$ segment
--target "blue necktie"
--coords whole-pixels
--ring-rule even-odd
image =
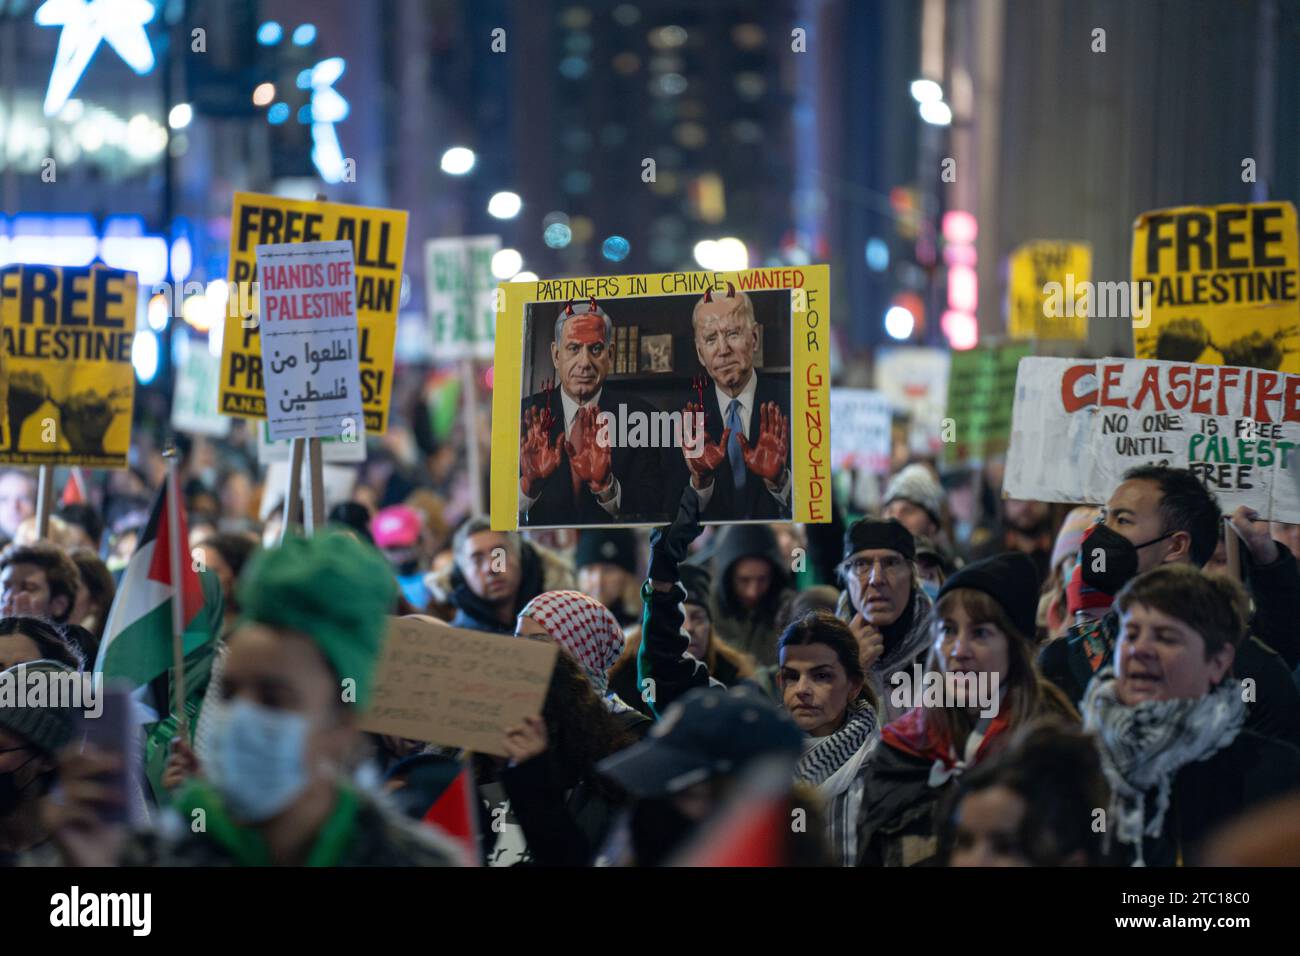
[[[746,481],[746,470],[743,453],[739,439],[743,431],[743,427],[740,415],[740,403],[738,399],[732,399],[728,406],[725,424],[730,430],[727,453],[732,467],[734,487],[738,490],[744,489]]]

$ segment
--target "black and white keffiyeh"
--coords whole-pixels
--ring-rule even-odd
[[[1186,764],[1203,761],[1232,744],[1245,722],[1246,706],[1235,683],[1228,680],[1202,697],[1143,702],[1130,708],[1117,699],[1114,668],[1108,667],[1098,672],[1090,684],[1082,706],[1085,729],[1097,734],[1102,767],[1112,793],[1109,815],[1119,841],[1136,847],[1135,865],[1144,866],[1143,838],[1160,836],[1175,774]],[[1156,792],[1156,810],[1150,821],[1146,821],[1145,797],[1153,788]]]
[[[797,780],[819,788],[864,750],[864,746],[873,737],[878,737],[878,726],[874,709],[864,702],[859,702],[856,706],[851,704],[844,724],[832,734],[818,739],[803,754],[796,767],[795,775]]]
[[[824,803],[827,839],[838,865],[853,866],[857,858],[857,824],[863,798],[868,760],[879,740],[879,728],[875,710],[863,700],[850,705],[845,723],[836,731],[824,738],[806,738],[804,752],[795,769],[795,780],[816,787]]]

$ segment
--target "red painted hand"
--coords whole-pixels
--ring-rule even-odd
[[[553,419],[548,408],[540,410],[530,407],[525,410],[523,422],[523,436],[520,449],[521,491],[529,497],[533,497],[539,483],[555,472],[561,460],[562,433],[556,436],[553,443],[547,437]]]
[[[692,478],[692,483],[698,491],[712,484],[712,474],[726,458],[726,449],[731,430],[725,428],[718,443],[709,443],[702,428],[697,432],[693,431],[691,435],[695,440],[694,446],[683,442],[683,453]],[[701,403],[688,403],[683,412],[683,421],[703,422],[704,409]]]
[[[588,485],[588,489],[594,494],[608,491],[611,473],[611,450],[608,442],[598,441],[597,415],[599,410],[589,405],[580,408],[575,416],[574,441],[566,441],[565,445],[573,474]]]
[[[775,402],[767,402],[760,407],[760,429],[757,443],[752,448],[743,434],[739,438],[746,466],[750,471],[769,482],[775,482],[783,473],[788,455],[789,422]]]

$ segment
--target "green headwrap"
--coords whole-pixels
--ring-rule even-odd
[[[340,680],[350,678],[356,681],[356,703],[365,706],[387,625],[386,616],[391,613],[398,592],[393,573],[381,554],[350,535],[328,531],[310,538],[289,538],[280,547],[260,552],[241,576],[236,596],[244,620],[301,632],[315,641]]]

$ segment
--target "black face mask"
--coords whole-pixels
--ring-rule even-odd
[[[1101,523],[1093,526],[1084,536],[1081,547],[1080,573],[1085,584],[1095,590],[1113,596],[1130,580],[1138,575],[1139,559],[1137,551],[1170,537],[1177,532],[1169,532],[1141,545],[1134,545],[1125,537]]]

